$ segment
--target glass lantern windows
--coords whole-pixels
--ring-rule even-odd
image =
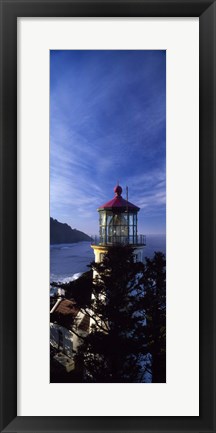
[[[121,212],[107,211],[99,211],[100,235],[100,243],[103,244],[137,244],[137,212],[129,212],[125,211]]]
[[[106,212],[104,211],[105,212],[100,212],[99,216],[99,220],[100,226],[106,225]]]
[[[128,243],[128,224],[127,219],[126,219],[124,214],[114,214],[112,218],[111,217],[110,222],[107,227],[108,233],[108,242],[115,244],[124,244]]]

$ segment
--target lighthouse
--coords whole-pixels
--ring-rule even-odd
[[[97,209],[99,213],[99,240],[90,246],[94,249],[95,261],[96,263],[100,263],[103,259],[104,256],[112,246],[119,245],[131,245],[134,252],[134,261],[143,261],[143,249],[146,244],[146,240],[144,235],[138,235],[138,213],[140,208],[130,202],[122,197],[122,189],[120,185],[117,185],[114,189],[115,197],[104,204]]]

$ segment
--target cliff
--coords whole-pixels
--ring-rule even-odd
[[[74,229],[72,229],[69,225],[65,223],[61,223],[55,219],[54,220],[51,216],[50,221],[50,244],[69,243],[75,243],[85,241],[89,241],[89,243],[92,239],[86,234],[81,231]]]

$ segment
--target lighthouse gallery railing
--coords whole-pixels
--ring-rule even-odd
[[[133,236],[111,236],[109,240],[109,237],[106,239],[100,236],[92,236],[92,240],[93,239],[91,243],[95,245],[129,245],[127,244],[134,245],[145,246],[146,244],[146,236],[141,234],[135,237]]]

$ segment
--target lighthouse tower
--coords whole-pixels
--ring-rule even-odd
[[[98,263],[102,261],[104,256],[113,245],[131,245],[134,250],[134,261],[143,261],[143,248],[146,244],[145,237],[144,235],[138,235],[137,216],[140,208],[126,200],[122,196],[122,189],[120,185],[117,185],[114,189],[115,197],[111,200],[101,206],[97,209],[99,213],[99,241],[90,246],[93,248],[95,256],[95,262]]]

